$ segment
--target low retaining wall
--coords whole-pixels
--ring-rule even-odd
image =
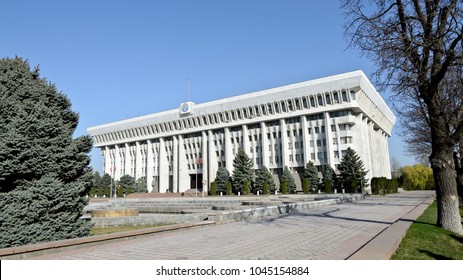
[[[292,203],[288,203],[284,205],[262,207],[242,210],[238,210],[223,212],[216,214],[214,218],[215,222],[221,223],[219,222],[240,221],[247,220],[256,219],[264,217],[290,213],[297,210],[302,210],[321,207],[336,204],[354,201],[365,198],[362,194],[354,194],[352,195],[344,195],[333,198],[333,196],[322,197],[315,201],[303,202]]]
[[[131,217],[122,217],[100,218],[92,218],[91,221],[94,225],[94,227],[100,228],[120,226],[129,226],[148,225],[165,223],[166,224],[174,224],[183,223],[198,222],[207,219],[208,215],[186,214],[154,214],[152,215],[143,215]]]

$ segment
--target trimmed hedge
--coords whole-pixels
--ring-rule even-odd
[[[371,181],[371,188],[372,194],[383,195],[391,193],[397,193],[398,189],[398,183],[397,179],[388,179],[384,177],[373,177]]]

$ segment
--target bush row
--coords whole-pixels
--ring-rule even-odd
[[[376,194],[383,195],[391,193],[396,193],[398,190],[398,180],[394,178],[392,179],[388,179],[384,177],[375,177],[371,179],[371,188],[372,194]]]

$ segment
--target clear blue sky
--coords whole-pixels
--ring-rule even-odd
[[[70,98],[74,110],[80,113],[80,122],[75,135],[85,135],[88,127],[146,114],[177,108],[187,97],[187,80],[191,79],[191,100],[198,103],[355,70],[362,70],[370,77],[374,67],[370,61],[356,50],[348,49],[343,34],[343,16],[338,0],[317,1],[297,0],[222,1],[204,0],[177,1],[173,0],[158,1],[138,0],[131,1],[107,0],[52,1],[16,0],[2,2],[0,57],[13,57],[17,55],[29,60],[32,66],[40,65],[41,75],[53,83]],[[389,143],[391,156],[395,156],[402,165],[413,164],[416,160],[403,154],[403,144],[397,133],[400,129],[397,124]],[[99,150],[94,149],[91,154],[93,167],[101,173],[102,161]],[[389,104],[388,96],[382,95]]]

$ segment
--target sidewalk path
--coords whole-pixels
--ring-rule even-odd
[[[364,200],[303,211],[253,221],[229,223],[157,234],[119,242],[72,250],[61,253],[41,256],[37,259],[79,259],[83,260],[98,259],[148,260],[159,259],[167,260],[186,259],[200,260],[205,259],[219,260],[232,259],[284,259],[288,260],[295,259],[332,260],[347,259],[386,229],[424,202],[433,196],[435,192],[425,191],[409,192],[385,196],[369,196]]]

